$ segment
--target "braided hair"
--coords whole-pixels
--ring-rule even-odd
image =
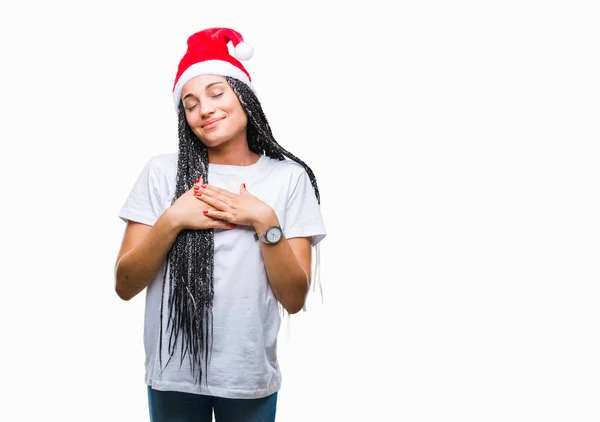
[[[212,345],[213,321],[212,309],[214,296],[213,272],[214,268],[214,229],[181,230],[168,254],[164,272],[160,313],[161,323],[159,352],[162,356],[163,331],[162,325],[165,285],[169,284],[169,292],[167,301],[169,340],[168,346],[169,358],[168,364],[175,351],[178,338],[181,334],[181,363],[187,354],[192,372],[198,375],[197,379],[202,379],[202,362],[206,374]],[[314,172],[304,162],[280,146],[274,138],[258,98],[246,84],[235,78],[226,76],[225,78],[237,96],[248,118],[246,132],[249,149],[254,153],[280,160],[290,159],[303,166],[311,181],[318,203],[320,203],[320,197]],[[208,150],[195,135],[187,122],[184,107],[180,105],[178,119],[179,149],[175,192],[172,203],[192,187],[199,176],[204,182],[208,184]],[[159,358],[162,366],[162,357]]]

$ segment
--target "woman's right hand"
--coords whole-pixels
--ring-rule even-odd
[[[229,222],[213,218],[205,215],[204,210],[215,210],[215,208],[197,199],[194,194],[194,186],[192,188],[179,197],[171,206],[167,211],[177,226],[181,229],[199,230],[200,229],[231,229],[236,227]]]

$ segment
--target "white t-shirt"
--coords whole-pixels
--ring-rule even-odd
[[[197,382],[197,374],[192,374],[188,357],[182,361],[176,353],[169,363],[167,322],[168,314],[168,282],[165,286],[163,312],[162,371],[159,362],[160,310],[164,264],[147,288],[146,295],[144,339],[146,359],[146,383],[155,389],[203,394],[229,398],[258,398],[265,397],[279,390],[281,385],[281,375],[277,357],[277,339],[280,323],[278,302],[269,286],[259,244],[254,238],[254,228],[239,225],[233,230],[215,230],[214,249],[213,347],[207,374],[209,383]],[[255,164],[248,166],[237,166],[209,164],[208,183],[238,194],[241,183],[245,183],[248,191],[274,209],[286,238],[312,237],[312,244],[316,245],[324,238],[326,233],[319,206],[307,173],[301,165],[289,160],[282,161],[262,156]],[[177,153],[153,156],[146,165],[137,180],[119,215],[120,219],[154,225],[161,214],[171,205],[174,194],[177,168]],[[180,350],[181,335],[175,353]]]

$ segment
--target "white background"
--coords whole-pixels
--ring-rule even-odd
[[[125,225],[116,216],[143,166],[151,156],[177,150],[176,119],[170,96],[174,76],[189,35],[208,26],[227,26],[239,30],[256,51],[247,65],[278,141],[309,164],[317,174],[328,235],[321,245],[323,304],[318,291],[309,295],[308,312],[292,316],[290,331],[282,324],[280,352],[284,383],[279,396],[278,421],[600,421],[599,260],[599,117],[600,107],[599,14],[592,1],[519,1],[504,1],[334,2],[159,2],[4,2],[0,8],[1,194],[2,201],[1,392],[1,421],[148,421],[143,371],[143,294],[125,303],[114,294],[113,267]]]

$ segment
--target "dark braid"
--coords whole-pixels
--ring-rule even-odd
[[[275,139],[259,101],[253,91],[244,83],[232,77],[225,77],[229,84],[237,95],[242,106],[246,112],[248,117],[247,138],[250,150],[255,153],[259,154],[263,154],[272,158],[282,160],[286,157],[303,166],[310,178],[318,202],[320,203],[320,196],[315,175],[308,165],[279,145]]]
[[[168,306],[169,356],[166,367],[174,353],[178,338],[181,333],[181,361],[188,355],[193,373],[198,368],[198,380],[202,379],[202,362],[206,373],[212,345],[212,310],[214,294],[213,274],[214,266],[214,229],[204,230],[184,230],[180,232],[168,254],[163,280],[163,291],[160,310],[161,325],[159,353],[162,354],[162,322],[165,285],[169,284]],[[281,147],[275,140],[261,106],[253,91],[244,83],[234,78],[225,77],[237,96],[248,117],[247,136],[249,148],[252,152],[283,160],[287,157],[303,166],[309,176],[317,199],[320,204],[320,198],[315,176],[311,169],[302,161]],[[184,108],[180,105],[178,122],[179,144],[178,163],[175,194],[172,203],[191,188],[199,176],[204,183],[208,183],[208,150],[195,135],[187,122]],[[162,356],[158,357],[162,367]]]
[[[209,353],[209,346],[212,342],[212,308],[214,292],[213,279],[214,232],[211,228],[206,230],[181,230],[167,256],[169,271],[165,270],[163,286],[163,297],[161,301],[161,325],[162,319],[165,284],[169,283],[168,309],[169,355],[173,356],[178,338],[181,333],[181,361],[188,354],[193,372],[198,364],[198,379],[202,377],[201,355],[204,354],[204,367],[207,368]],[[191,188],[199,176],[206,184],[208,181],[208,153],[206,148],[196,137],[187,123],[184,109],[180,106],[178,127],[179,137],[179,151],[175,193],[172,203]],[[161,327],[159,349],[162,354],[162,329]]]

